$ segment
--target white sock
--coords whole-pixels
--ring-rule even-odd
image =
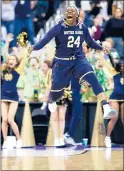
[[[106,136],[106,138],[110,139],[110,136]]]

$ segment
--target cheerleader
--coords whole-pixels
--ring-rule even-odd
[[[1,93],[2,117],[2,131],[4,140],[3,147],[3,148],[7,148],[8,146],[7,138],[8,130],[8,124],[10,125],[17,139],[16,149],[17,148],[21,148],[22,146],[22,141],[20,136],[18,127],[14,120],[15,116],[18,106],[18,101],[19,97],[18,96],[17,89],[16,85],[20,75],[24,68],[26,63],[26,50],[23,46],[22,51],[22,61],[20,62],[18,57],[14,54],[8,55],[6,60],[6,64],[2,67],[2,82],[1,89]]]
[[[123,108],[124,110],[124,61],[121,61],[121,59],[118,63],[114,63],[111,57],[110,58],[111,63],[112,61],[112,65],[107,62],[104,58],[102,54],[101,53],[100,58],[101,60],[104,65],[108,71],[108,72],[112,74],[114,83],[114,87],[113,91],[110,96],[110,104],[117,112],[117,116],[112,118],[111,119],[108,124],[107,131],[107,135],[105,139],[105,144],[107,148],[110,148],[111,146],[111,140],[110,136],[113,129],[116,123],[118,118],[119,108],[119,101],[120,103],[121,120],[124,125],[124,113]]]
[[[66,106],[67,102],[68,97],[70,100],[71,96],[70,98],[70,93],[67,88],[64,93],[64,95],[57,103],[57,109],[52,111],[52,107],[50,111],[51,111],[52,122],[54,137],[54,146],[58,147],[59,146],[64,146],[64,139],[63,134],[64,136],[65,120],[65,116],[67,105]],[[45,62],[44,60],[44,63],[42,67],[43,72],[46,74],[46,79],[45,83],[46,87],[46,91],[43,104],[41,108],[42,110],[46,108],[51,87],[51,81],[52,71],[50,67],[50,63],[47,59]],[[47,69],[47,74],[46,72]]]

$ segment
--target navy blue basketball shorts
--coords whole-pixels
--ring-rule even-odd
[[[103,90],[98,81],[95,74],[93,69],[89,63],[88,62],[86,58],[78,58],[74,60],[63,60],[54,58],[53,62],[52,73],[52,82],[51,91],[49,97],[49,102],[53,102],[59,100],[63,94],[65,88],[67,88],[70,84],[70,82],[72,75],[77,79],[78,79],[80,85],[83,81],[87,81],[92,87],[94,91],[95,94],[97,95],[102,92],[103,92]]]

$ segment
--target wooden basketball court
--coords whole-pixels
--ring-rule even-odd
[[[83,149],[81,145],[76,147],[61,148],[47,147],[28,148],[16,149],[6,149],[2,150],[2,170],[123,170],[123,149],[122,147],[108,148],[110,149],[104,148],[87,148]]]

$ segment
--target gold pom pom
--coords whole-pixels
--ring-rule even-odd
[[[17,44],[22,47],[26,47],[28,43],[28,40],[24,40],[27,38],[27,33],[25,32],[23,32],[20,34],[19,35],[17,38]]]

